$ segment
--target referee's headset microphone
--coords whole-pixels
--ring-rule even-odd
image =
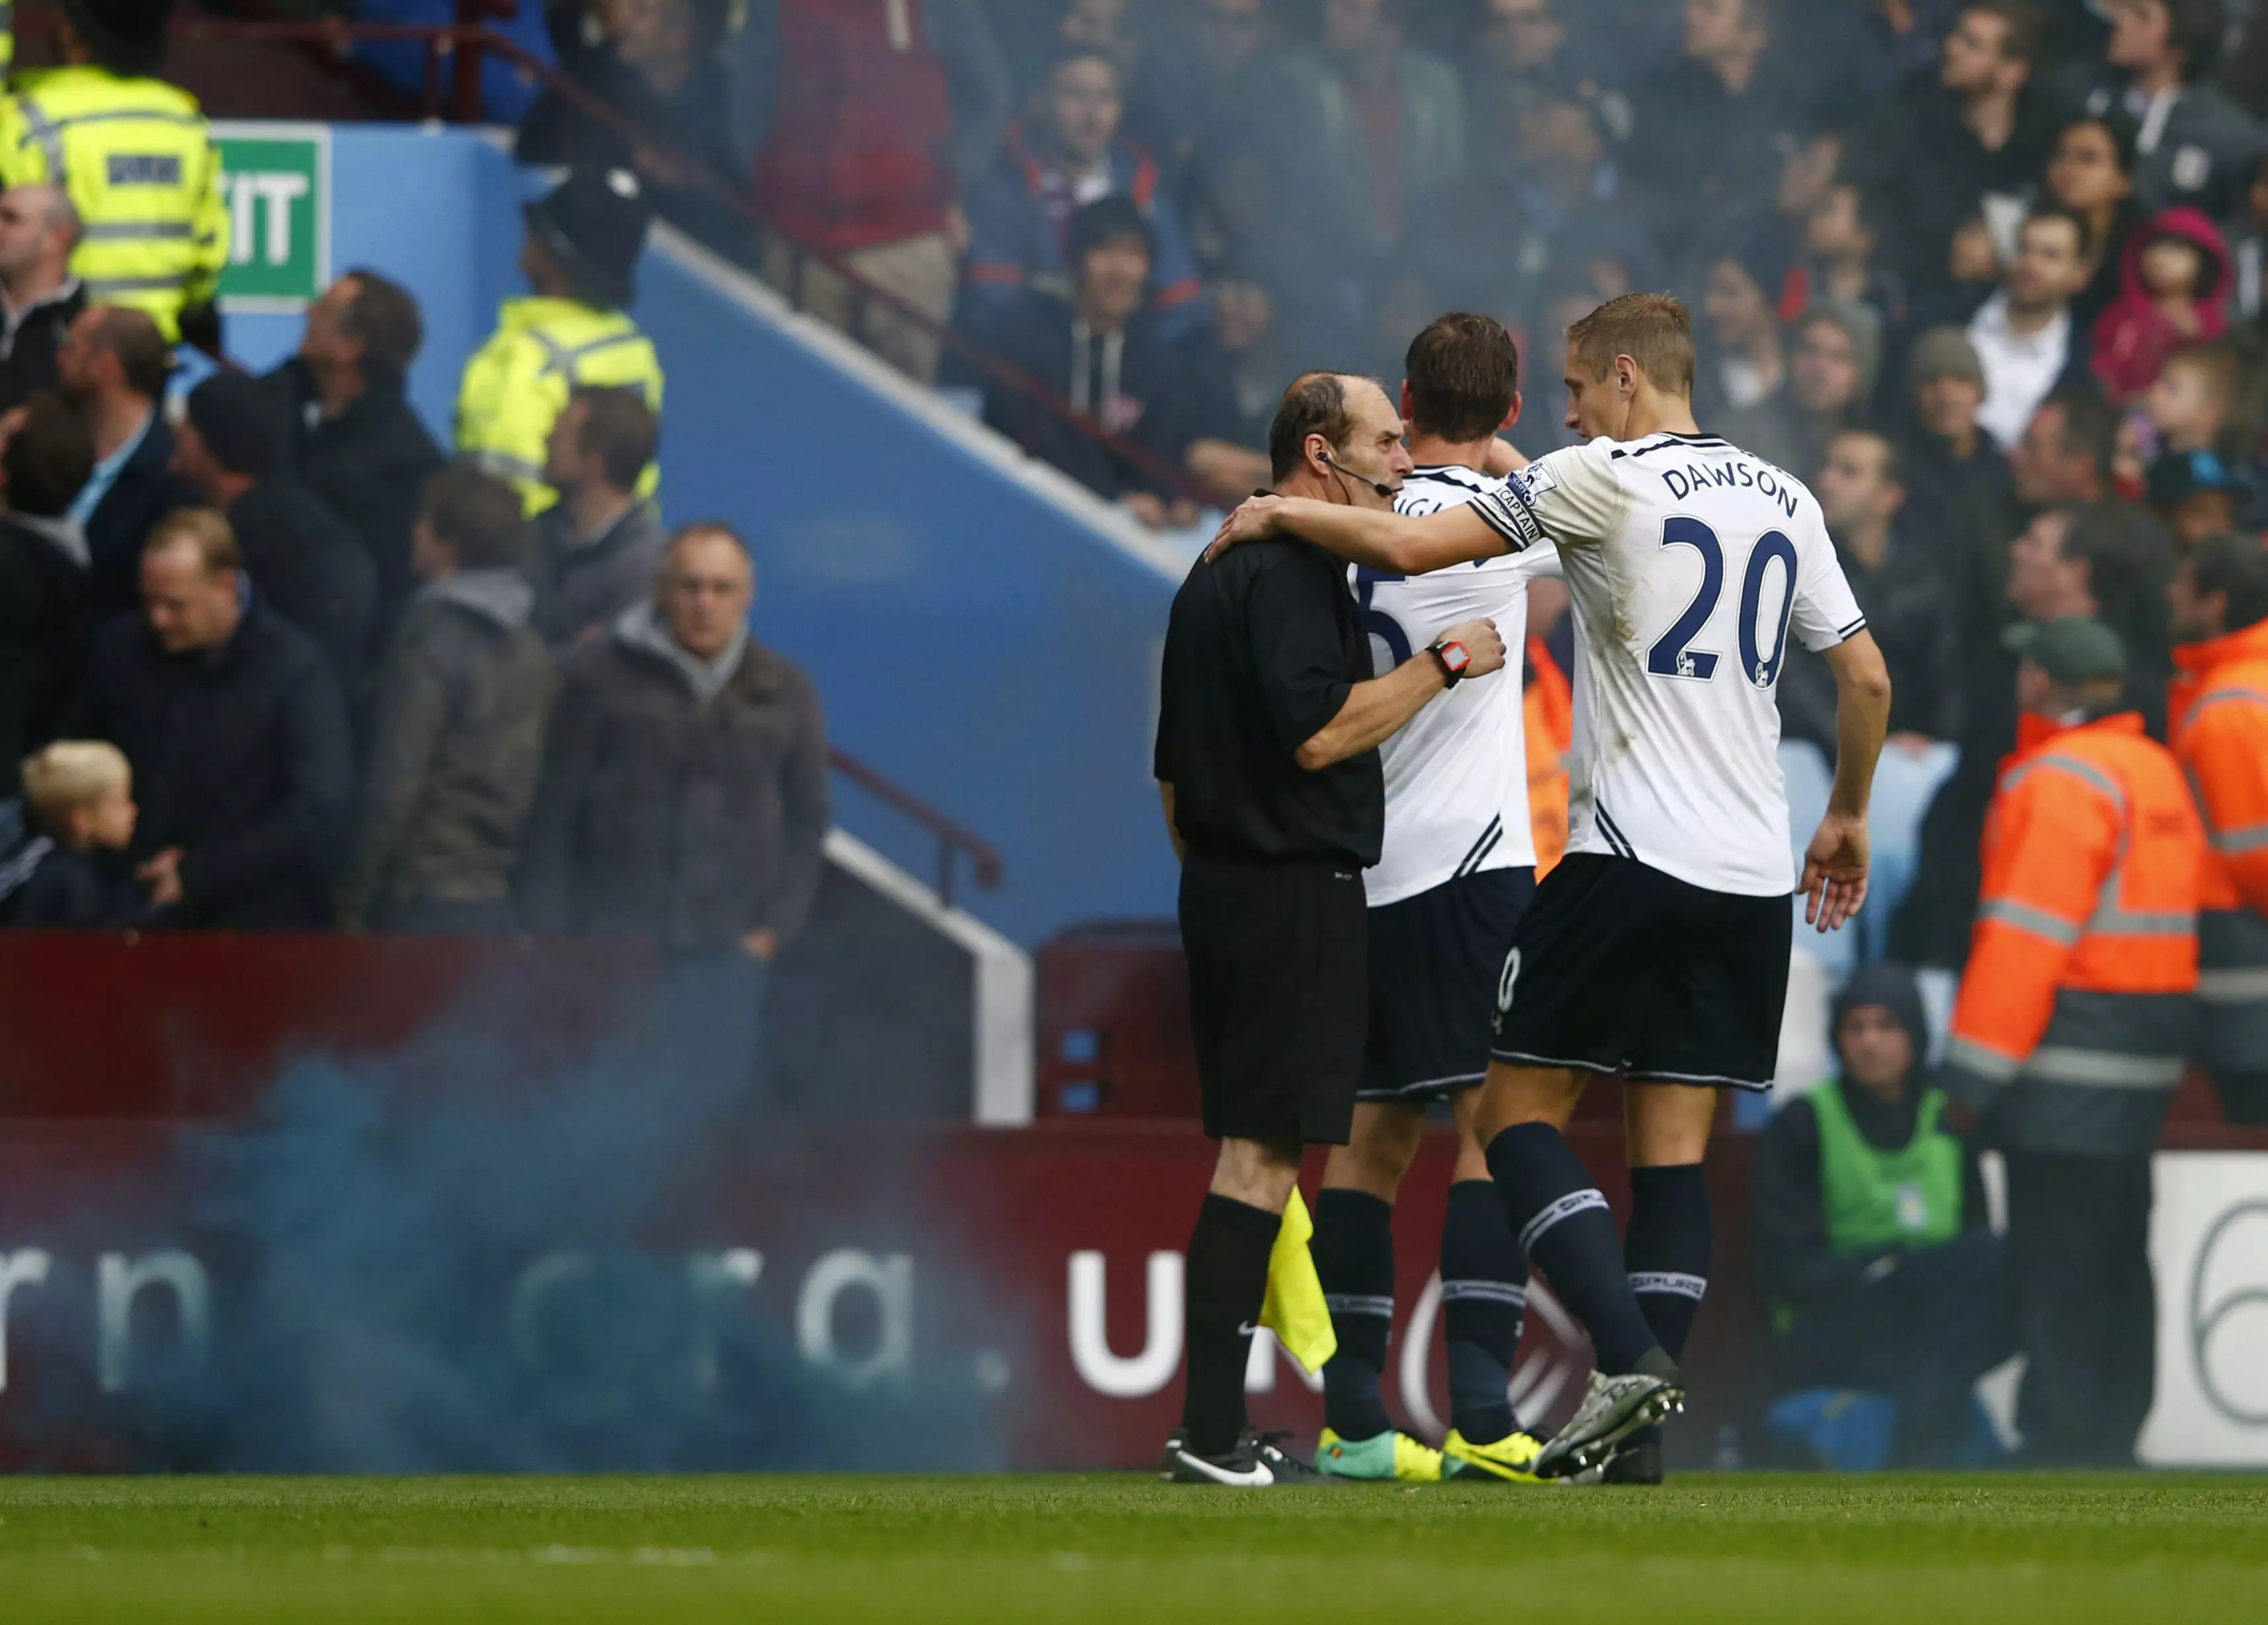
[[[1359,474],[1336,462],[1327,450],[1317,454],[1321,461],[1327,467],[1343,477],[1357,483],[1368,486],[1381,498],[1389,498],[1396,495],[1398,488]]]

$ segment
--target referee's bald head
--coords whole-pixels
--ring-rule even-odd
[[[1383,389],[1376,381],[1365,376],[1317,370],[1301,374],[1284,391],[1268,437],[1272,480],[1280,483],[1299,471],[1306,461],[1308,438],[1320,435],[1335,456],[1345,452],[1358,424],[1358,394],[1363,390],[1376,391],[1383,401]]]

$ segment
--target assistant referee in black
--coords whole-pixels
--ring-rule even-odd
[[[1498,673],[1506,655],[1492,621],[1475,619],[1442,631],[1431,652],[1373,680],[1371,648],[1342,560],[1296,538],[1277,537],[1197,564],[1175,596],[1166,642],[1154,770],[1182,869],[1179,906],[1206,1131],[1221,1151],[1188,1249],[1185,1279],[1187,1377],[1183,1423],[1167,1449],[1162,1475],[1174,1482],[1253,1487],[1319,1481],[1313,1468],[1266,1443],[1248,1426],[1243,1383],[1251,1336],[1264,1298],[1270,1255],[1307,1143],[1346,1143],[1366,1037],[1368,930],[1362,871],[1381,856],[1384,798],[1378,746],[1448,685]],[[1400,416],[1375,381],[1314,371],[1295,380],[1282,398],[1269,438],[1274,492],[1384,509],[1412,467]]]

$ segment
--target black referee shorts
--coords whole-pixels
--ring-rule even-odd
[[[1486,1076],[1500,981],[1519,923],[1536,890],[1533,868],[1521,865],[1456,877],[1423,893],[1368,910],[1370,1013],[1364,1067],[1359,1099],[1431,1101],[1479,1085]]]
[[[1352,863],[1252,863],[1192,853],[1182,864],[1179,915],[1190,987],[1192,1026],[1202,1091],[1204,1127],[1209,1136],[1340,1144],[1347,1143],[1364,1045],[1367,995],[1367,913],[1361,872]]]
[[[1585,852],[1569,855],[1543,879],[1518,929],[1499,993],[1493,1057],[1513,1064],[1627,1073],[1631,1080],[1768,1090],[1775,1073],[1792,945],[1793,912],[1789,897],[1722,893],[1697,886],[1631,858]]]

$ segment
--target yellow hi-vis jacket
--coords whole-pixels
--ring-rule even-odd
[[[85,284],[89,304],[129,306],[150,312],[170,342],[178,339],[180,310],[213,300],[230,251],[230,217],[220,187],[220,162],[202,110],[193,95],[156,78],[120,77],[97,66],[75,66],[28,74],[0,106],[0,186],[55,183],[68,191],[85,232],[70,267]]]
[[[531,515],[552,504],[557,494],[541,482],[549,436],[574,388],[583,386],[638,387],[658,415],[665,379],[652,343],[626,314],[567,298],[539,296],[509,298],[502,305],[498,328],[468,362],[461,379],[457,415],[457,448],[490,472],[520,489]],[[658,467],[649,462],[637,489],[649,496],[659,488]]]

